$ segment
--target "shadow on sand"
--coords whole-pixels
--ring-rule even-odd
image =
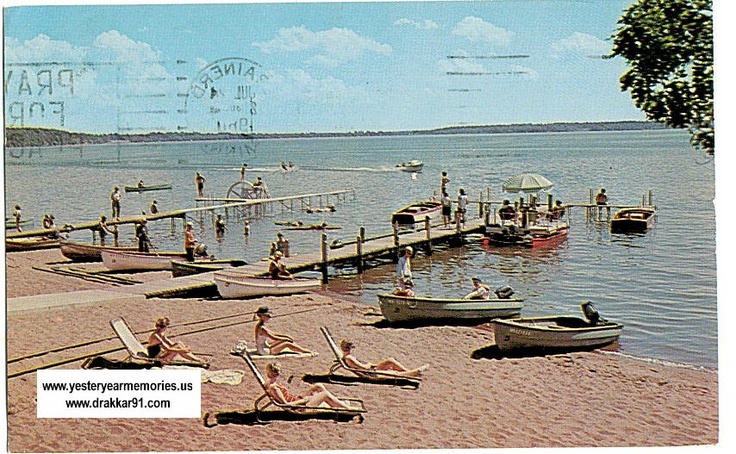
[[[367,378],[353,376],[349,376],[338,374],[324,374],[320,375],[310,374],[306,374],[301,377],[302,381],[312,384],[315,383],[327,383],[348,386],[355,386],[360,383],[395,386],[410,389],[418,389],[420,382],[416,380],[412,380],[400,377],[392,378],[393,377]]]
[[[600,349],[610,351],[614,351],[618,349],[618,344],[615,342],[604,347],[598,346],[579,348],[535,348],[517,349],[504,351],[500,350],[496,344],[492,344],[473,350],[470,355],[472,359],[493,359],[516,358],[524,358],[580,352],[592,351]]]
[[[331,420],[337,422],[349,422],[356,418],[360,424],[363,420],[363,416],[361,415],[328,412],[320,413],[308,413],[302,414],[281,410],[265,411],[258,414],[253,410],[248,411],[240,410],[234,410],[232,411],[224,411],[208,412],[203,415],[202,420],[204,426],[210,428],[220,425],[234,424],[243,425],[261,425],[268,424],[274,421],[303,421],[315,419],[320,420]]]

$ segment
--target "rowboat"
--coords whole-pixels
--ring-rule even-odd
[[[236,259],[213,259],[209,260],[205,259],[203,260],[196,260],[193,262],[178,260],[171,260],[171,265],[172,277],[176,277],[185,276],[220,270],[231,267],[243,266],[247,264],[244,260]]]
[[[379,306],[384,317],[390,322],[398,322],[426,320],[489,320],[500,317],[519,316],[524,300],[511,298],[503,299],[499,298],[485,299],[460,299],[417,297],[411,297],[388,294],[378,294]]]
[[[423,162],[419,160],[411,160],[411,161],[404,163],[397,164],[396,167],[400,170],[406,172],[418,172],[422,170],[423,166]]]
[[[624,325],[602,319],[592,320],[585,320],[579,317],[562,315],[564,316],[549,316],[520,318],[504,320],[492,320],[491,325],[496,344],[500,350],[527,349],[584,349],[604,346],[618,340]]]
[[[617,233],[634,232],[645,232],[654,225],[656,211],[654,207],[646,207],[642,206],[640,207],[624,208],[615,213],[610,222],[610,226],[611,232]]]
[[[441,217],[441,212],[442,206],[440,201],[434,200],[425,200],[409,204],[392,213],[391,220],[391,224],[405,225],[412,225],[419,222],[424,222],[426,216],[430,217],[430,222],[437,220]]]
[[[240,273],[235,273],[231,270],[226,269],[214,272],[214,280],[217,287],[218,291],[223,298],[230,299],[246,298],[259,296],[286,295],[306,292],[319,289],[322,285],[320,279],[295,278],[291,280],[287,279],[272,279],[265,277],[246,276]]]
[[[6,238],[6,252],[11,252],[28,251],[33,250],[55,248],[59,246],[59,239],[42,238],[34,239],[12,239]]]
[[[141,192],[161,190],[168,190],[172,189],[172,185],[169,183],[165,184],[141,185],[128,186],[124,186],[125,192]]]
[[[171,261],[176,260],[185,259],[186,253],[154,253],[132,252],[119,251],[104,249],[100,251],[103,263],[108,269],[118,271],[141,271],[164,270],[171,270]]]
[[[61,253],[67,258],[75,262],[98,262],[102,261],[101,251],[107,249],[128,252],[133,252],[137,251],[137,247],[124,247],[104,246],[82,243],[78,243],[66,240],[61,240],[59,243]]]

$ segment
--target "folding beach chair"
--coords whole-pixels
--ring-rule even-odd
[[[165,365],[190,366],[207,368],[208,364],[190,361],[169,361],[163,362],[158,359],[150,358],[146,349],[141,342],[137,339],[129,325],[121,316],[110,321],[110,325],[127,350],[128,354],[126,361],[140,362],[153,364],[158,366]]]
[[[390,384],[398,386],[418,388],[421,382],[421,378],[417,377],[406,377],[390,371],[380,371],[359,369],[349,366],[344,360],[342,354],[329,330],[325,325],[319,328],[333,352],[335,359],[329,371],[330,376],[339,378],[340,376],[335,374],[336,370],[343,369],[352,373],[358,377],[368,382],[384,384]]]
[[[346,409],[329,407],[283,404],[274,400],[268,392],[268,388],[267,383],[247,351],[243,350],[239,355],[247,364],[264,392],[253,403],[257,421],[261,422],[260,415],[263,410],[272,405],[287,412],[300,415],[321,414],[319,415],[331,414],[337,417],[341,416],[358,417],[361,423],[363,419],[362,414],[367,413],[362,399],[337,397],[342,401],[350,404],[358,409]]]

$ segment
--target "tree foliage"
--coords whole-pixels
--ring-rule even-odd
[[[629,68],[620,78],[622,92],[629,90],[636,107],[644,111],[648,119],[662,122],[671,127],[687,129],[691,132],[691,144],[710,154],[714,153],[713,107],[713,35],[712,0],[639,0],[626,10],[618,22],[618,27],[613,37],[613,47],[611,57],[620,56],[626,60]]]

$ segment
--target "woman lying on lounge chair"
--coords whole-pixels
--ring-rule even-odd
[[[157,359],[163,361],[171,361],[178,355],[188,360],[201,363],[205,362],[190,352],[191,348],[181,342],[171,340],[164,334],[170,323],[169,317],[160,317],[156,321],[155,326],[155,330],[149,337],[147,348],[148,356],[153,359]]]
[[[416,369],[408,369],[393,358],[383,360],[376,364],[364,363],[355,358],[351,352],[354,347],[353,342],[347,339],[343,339],[340,343],[340,348],[343,354],[342,358],[346,365],[352,368],[368,371],[379,371],[395,373],[397,376],[408,377],[420,377],[422,373],[428,369],[429,365],[424,365]]]
[[[303,395],[294,395],[284,386],[278,383],[277,380],[281,372],[281,367],[279,363],[269,363],[266,365],[267,385],[268,393],[274,401],[281,404],[296,405],[303,405],[307,407],[318,407],[322,404],[327,404],[330,408],[362,410],[359,408],[350,406],[336,397],[320,383],[311,386],[307,392]]]
[[[256,350],[259,355],[277,355],[285,350],[289,350],[296,353],[314,353],[309,350],[295,343],[292,338],[284,334],[273,332],[267,329],[264,325],[270,319],[272,314],[267,307],[261,307],[255,312],[258,320],[254,328]]]

